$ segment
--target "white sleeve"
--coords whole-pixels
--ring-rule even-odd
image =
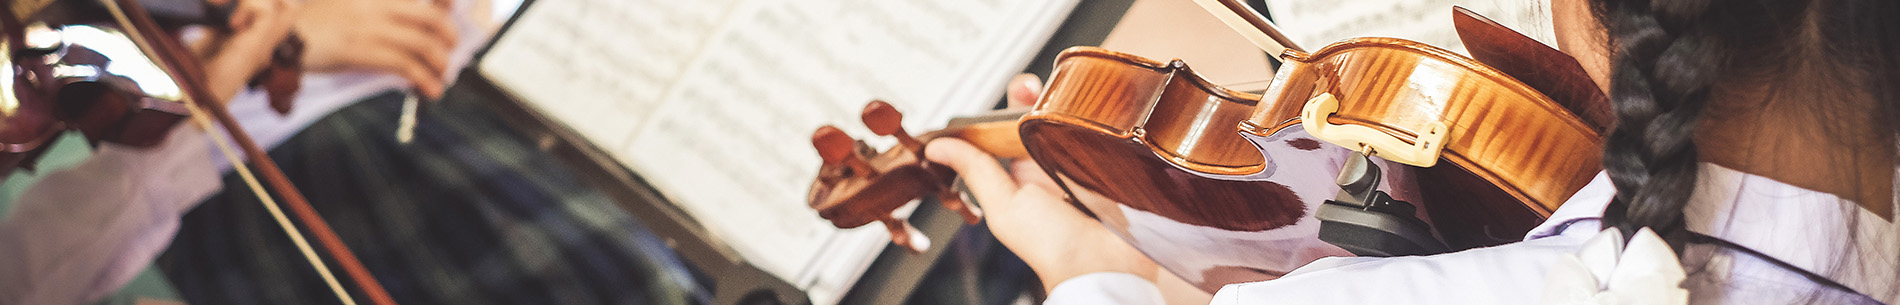
[[[1299,268],[1281,278],[1258,282],[1232,284],[1222,287],[1215,295],[1212,304],[1464,304],[1534,304],[1540,299],[1546,270],[1560,257],[1576,251],[1590,236],[1596,226],[1593,220],[1589,224],[1574,226],[1564,234],[1504,245],[1429,256],[1412,256],[1387,258],[1349,257],[1324,258]]]
[[[1043,305],[1053,305],[1084,304],[1088,305],[1109,304],[1163,304],[1164,300],[1158,288],[1153,282],[1132,274],[1115,272],[1097,272],[1074,277],[1060,283],[1052,289]]]
[[[48,174],[22,194],[9,217],[0,221],[0,304],[81,304],[98,299],[129,282],[168,246],[184,212],[222,186],[205,134],[197,128],[181,125],[160,146],[142,149],[102,143],[92,156],[73,167]]]

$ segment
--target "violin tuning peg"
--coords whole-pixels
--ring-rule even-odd
[[[875,175],[875,168],[863,157],[867,150],[863,143],[851,138],[841,130],[833,126],[827,125],[821,127],[814,132],[812,141],[824,164],[844,164],[849,170],[842,172],[842,177],[849,177],[863,175]],[[868,153],[876,153],[872,151]]]
[[[848,158],[852,157],[856,150],[855,140],[838,128],[830,125],[825,125],[817,129],[812,136],[812,144],[826,164],[832,164],[841,162]]]
[[[883,136],[893,136],[899,139],[900,144],[914,150],[921,149],[922,143],[912,138],[902,127],[903,115],[888,103],[880,100],[874,100],[867,104],[862,113],[861,118],[867,127],[875,134]]]
[[[901,123],[903,115],[892,106],[884,101],[878,100],[874,100],[866,105],[861,114],[861,118],[866,126],[875,134],[883,136],[888,136],[896,134],[903,134]]]
[[[958,212],[963,218],[966,224],[974,225],[981,221],[983,213],[981,208],[970,203],[962,198],[962,193],[953,188],[942,191],[938,194],[938,198],[941,204],[950,210]]]
[[[927,236],[906,221],[893,218],[884,218],[879,220],[886,226],[892,236],[892,242],[902,247],[911,253],[916,254],[929,250],[931,243]]]

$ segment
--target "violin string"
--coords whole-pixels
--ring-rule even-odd
[[[1260,79],[1238,82],[1221,85],[1223,87],[1228,87],[1248,85],[1252,85],[1256,84],[1270,82],[1274,80],[1271,77],[1266,79]]]
[[[1265,84],[1270,84],[1275,78],[1267,78],[1265,79],[1258,79],[1246,81],[1236,82],[1218,85],[1220,87],[1243,91],[1256,90],[1254,89],[1265,90]],[[1259,86],[1259,88],[1255,88],[1255,86]]]
[[[345,305],[356,305],[354,300],[336,278],[329,268],[316,254],[304,236],[296,229],[276,202],[269,194],[241,158],[229,144],[227,136],[218,132],[218,128],[207,118],[208,114],[194,104],[188,102],[186,106],[189,110],[191,119],[211,137],[216,146],[251,190],[260,200],[277,223],[291,239],[293,243],[331,289]]]

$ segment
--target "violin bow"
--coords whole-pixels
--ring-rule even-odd
[[[1251,42],[1272,56],[1277,57],[1289,50],[1304,52],[1306,51],[1278,30],[1275,24],[1259,13],[1238,0],[1193,0],[1201,7]]]
[[[283,229],[309,263],[344,304],[355,305],[355,301],[305,239],[304,235],[287,218],[278,204],[258,181],[257,176],[217,133],[211,118],[224,127],[229,137],[255,164],[263,177],[310,231],[358,287],[377,305],[395,305],[394,301],[314,209],[264,151],[241,127],[225,106],[212,96],[202,83],[206,76],[197,59],[179,42],[162,31],[136,0],[98,0],[123,27],[126,34],[134,40],[145,55],[155,60],[185,94],[183,100],[192,113],[191,118],[210,135],[226,158]]]

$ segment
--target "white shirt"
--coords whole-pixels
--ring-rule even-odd
[[[206,132],[187,122],[174,129],[165,141],[156,147],[139,149],[102,142],[90,158],[71,168],[51,173],[23,193],[12,213],[0,221],[0,304],[81,304],[95,301],[123,287],[168,247],[184,213],[223,187],[221,173],[230,169],[230,163],[217,151]],[[233,115],[261,146],[276,146],[319,119],[372,94],[408,87],[408,81],[394,75],[357,72],[305,75],[290,114],[278,114],[267,105],[265,93],[255,90],[240,93],[229,105]],[[460,36],[446,75],[450,77],[470,60],[474,52],[489,40],[490,30],[479,25],[493,22],[472,19],[491,16],[469,12],[471,1],[458,1],[453,16]]]
[[[1692,304],[1777,304],[1800,303],[1855,304],[1900,303],[1896,259],[1900,259],[1900,228],[1847,200],[1707,163],[1701,165],[1699,185],[1684,213],[1690,230],[1737,244],[1844,285],[1854,292],[1833,290],[1769,262],[1735,250],[1705,245],[1692,245],[1680,256],[1691,277],[1682,286],[1693,291]],[[1529,232],[1523,242],[1438,255],[1384,258],[1338,257],[1320,259],[1275,280],[1227,285],[1216,294],[1212,304],[1535,304],[1540,301],[1546,271],[1561,257],[1577,252],[1599,230],[1601,213],[1615,192],[1606,175],[1600,174],[1542,224]],[[1045,304],[1155,304],[1160,297],[1153,284],[1130,275],[1090,274],[1064,281],[1053,288]]]

